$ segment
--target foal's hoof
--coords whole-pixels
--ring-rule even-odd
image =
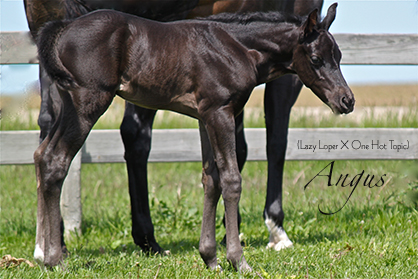
[[[218,264],[217,264],[213,267],[209,267],[212,271],[219,272],[217,273],[223,272],[223,271],[222,267]]]
[[[70,254],[66,246],[64,246],[66,245],[62,246],[62,249],[63,259],[67,259],[65,258],[69,257]]]
[[[252,268],[250,266],[246,261],[244,257],[240,262],[239,265],[239,272],[241,273],[245,273],[252,272]]]
[[[34,252],[34,260],[40,264],[41,265],[43,265],[44,257],[44,253],[40,246],[37,244],[36,244]]]

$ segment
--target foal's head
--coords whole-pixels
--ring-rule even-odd
[[[300,28],[300,34],[299,43],[294,52],[292,67],[304,84],[308,87],[325,103],[337,114],[350,113],[354,107],[354,97],[343,76],[340,69],[341,53],[334,39],[328,30],[335,17],[337,4],[335,3],[329,8],[326,16],[322,22],[317,23],[317,9],[310,13],[306,21]]]

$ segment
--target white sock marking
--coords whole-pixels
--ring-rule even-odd
[[[36,244],[35,248],[34,255],[35,260],[42,262],[44,261],[44,253],[39,244]]]
[[[269,242],[267,246],[267,248],[273,248],[277,251],[287,248],[291,247],[294,245],[293,244],[288,237],[285,231],[282,227],[278,227],[274,222],[274,221],[267,216],[266,215],[265,222],[265,223],[270,233],[270,237]]]

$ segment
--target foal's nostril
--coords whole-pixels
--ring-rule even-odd
[[[344,96],[344,97],[341,98],[341,106],[347,110],[348,111],[352,111],[354,103],[353,105],[353,99],[349,98],[348,98]]]

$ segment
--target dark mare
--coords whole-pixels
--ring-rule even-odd
[[[90,11],[101,8],[110,8],[145,17],[162,21],[181,19],[186,17],[206,16],[222,12],[277,11],[306,15],[316,8],[321,11],[323,0],[171,0],[132,0],[128,1],[116,0],[49,0],[24,0],[25,8],[31,33],[35,38],[41,26],[48,21],[67,18],[75,18]],[[263,216],[270,232],[270,240],[268,246],[277,250],[293,245],[283,228],[284,213],[282,207],[282,178],[287,142],[287,136],[290,111],[303,84],[296,75],[286,75],[266,84],[265,93],[265,113],[267,136],[268,175],[266,203]],[[153,253],[163,252],[161,248],[156,241],[148,203],[147,176],[147,162],[150,149],[152,124],[155,116],[155,110],[146,109],[127,102],[125,114],[121,129],[122,138],[125,146],[125,156],[128,172],[132,214],[132,235],[135,243],[141,247],[143,251]],[[59,114],[61,102],[57,89],[40,66],[41,94],[41,109],[38,122],[41,129],[41,141],[46,137]],[[236,141],[238,164],[241,171],[246,159],[246,145],[243,130],[243,113],[236,117]],[[37,253],[38,249],[35,249],[35,257],[41,258],[42,254]],[[37,234],[37,244],[41,237]]]
[[[337,114],[352,112],[354,105],[354,98],[340,71],[341,53],[334,39],[328,30],[335,17],[336,4],[332,4],[323,22],[317,22],[317,9],[303,19],[296,16],[285,16],[279,13],[225,14],[211,17],[207,20],[193,20],[161,23],[110,10],[94,12],[73,20],[51,22],[45,25],[38,39],[39,58],[42,66],[58,88],[63,104],[58,120],[34,154],[38,192],[38,212],[42,219],[38,224],[41,242],[37,242],[44,256],[44,263],[50,267],[62,262],[64,248],[61,237],[59,200],[62,184],[72,159],[82,146],[91,129],[98,119],[107,109],[116,95],[134,104],[148,108],[172,110],[198,119],[201,135],[204,196],[203,215],[199,251],[206,265],[213,269],[217,267],[215,228],[216,206],[221,195],[225,205],[226,241],[227,259],[237,270],[251,270],[244,257],[238,234],[238,217],[237,210],[241,192],[241,177],[237,161],[235,132],[236,128],[235,117],[240,114],[254,87],[286,74],[297,74],[304,84],[308,87]]]

